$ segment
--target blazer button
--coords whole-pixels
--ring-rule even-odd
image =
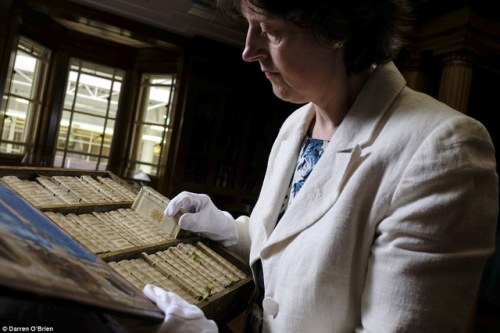
[[[270,297],[265,297],[262,304],[263,309],[264,313],[272,316],[276,316],[279,310],[279,306],[277,302],[273,299]]]

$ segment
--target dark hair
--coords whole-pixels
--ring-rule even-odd
[[[366,70],[373,64],[380,64],[391,60],[395,58],[403,44],[403,35],[409,28],[411,7],[408,0],[218,0],[218,7],[225,12],[233,15],[239,13],[242,1],[247,1],[252,5],[268,14],[311,30],[316,36],[327,43],[342,42],[345,48],[345,61],[348,74],[354,74]]]

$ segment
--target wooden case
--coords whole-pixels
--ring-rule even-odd
[[[252,291],[252,280],[248,267],[217,244],[180,230],[176,218],[167,218],[162,214],[170,200],[149,187],[143,187],[138,191],[118,177],[108,171],[89,171],[49,168],[0,167],[0,180],[16,192],[66,233],[122,277],[141,294],[143,286],[148,282],[176,292],[192,303],[200,307],[207,317],[221,322],[228,320],[243,310]],[[50,199],[46,203],[33,199],[33,195],[42,197],[42,191],[37,185],[38,191],[28,188],[35,183],[46,189],[55,184],[65,189],[66,193],[77,194],[75,200],[60,203]],[[122,196],[112,200],[100,195],[105,188],[97,190],[92,182],[104,180],[114,183],[133,196]],[[211,260],[217,264],[235,269],[232,275],[223,269],[218,270],[220,277],[211,276],[206,264]],[[13,184],[12,176],[23,182],[29,190],[24,192]],[[80,181],[93,191],[89,197],[80,192]],[[174,262],[158,263],[160,257],[177,256]],[[130,263],[134,264],[136,271],[123,268]],[[187,271],[187,275],[172,272],[176,269]],[[188,247],[192,247],[190,254],[182,255],[181,250],[186,252]],[[52,189],[53,195],[57,197],[57,189]],[[194,276],[198,277],[199,281],[189,280]],[[155,317],[156,313],[146,313]],[[199,256],[207,255],[206,259]]]

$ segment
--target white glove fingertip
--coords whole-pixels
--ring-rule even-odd
[[[193,214],[189,213],[184,213],[179,219],[179,227],[184,230],[195,232],[197,232],[200,230],[197,230],[196,225],[197,224],[192,222],[193,216]]]
[[[182,210],[183,206],[187,204],[186,199],[183,195],[178,195],[178,196],[169,201],[169,202],[165,210],[165,214],[168,216],[173,216]]]
[[[152,290],[154,286],[150,284],[146,284],[143,289],[143,293],[149,298],[151,295],[152,297],[153,292]]]
[[[164,211],[164,215],[171,217],[175,215],[176,214],[178,210],[175,206],[170,203],[169,203],[165,209]]]
[[[162,289],[152,284],[146,284],[143,289],[144,294],[150,298],[152,298],[156,299],[162,295],[165,291]]]

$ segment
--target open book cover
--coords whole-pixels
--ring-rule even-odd
[[[163,318],[163,313],[135,287],[117,273],[103,261],[87,250],[56,226],[42,213],[28,203],[5,185],[0,183],[0,286],[26,292],[32,292],[38,295],[77,302],[118,312],[159,319]]]

